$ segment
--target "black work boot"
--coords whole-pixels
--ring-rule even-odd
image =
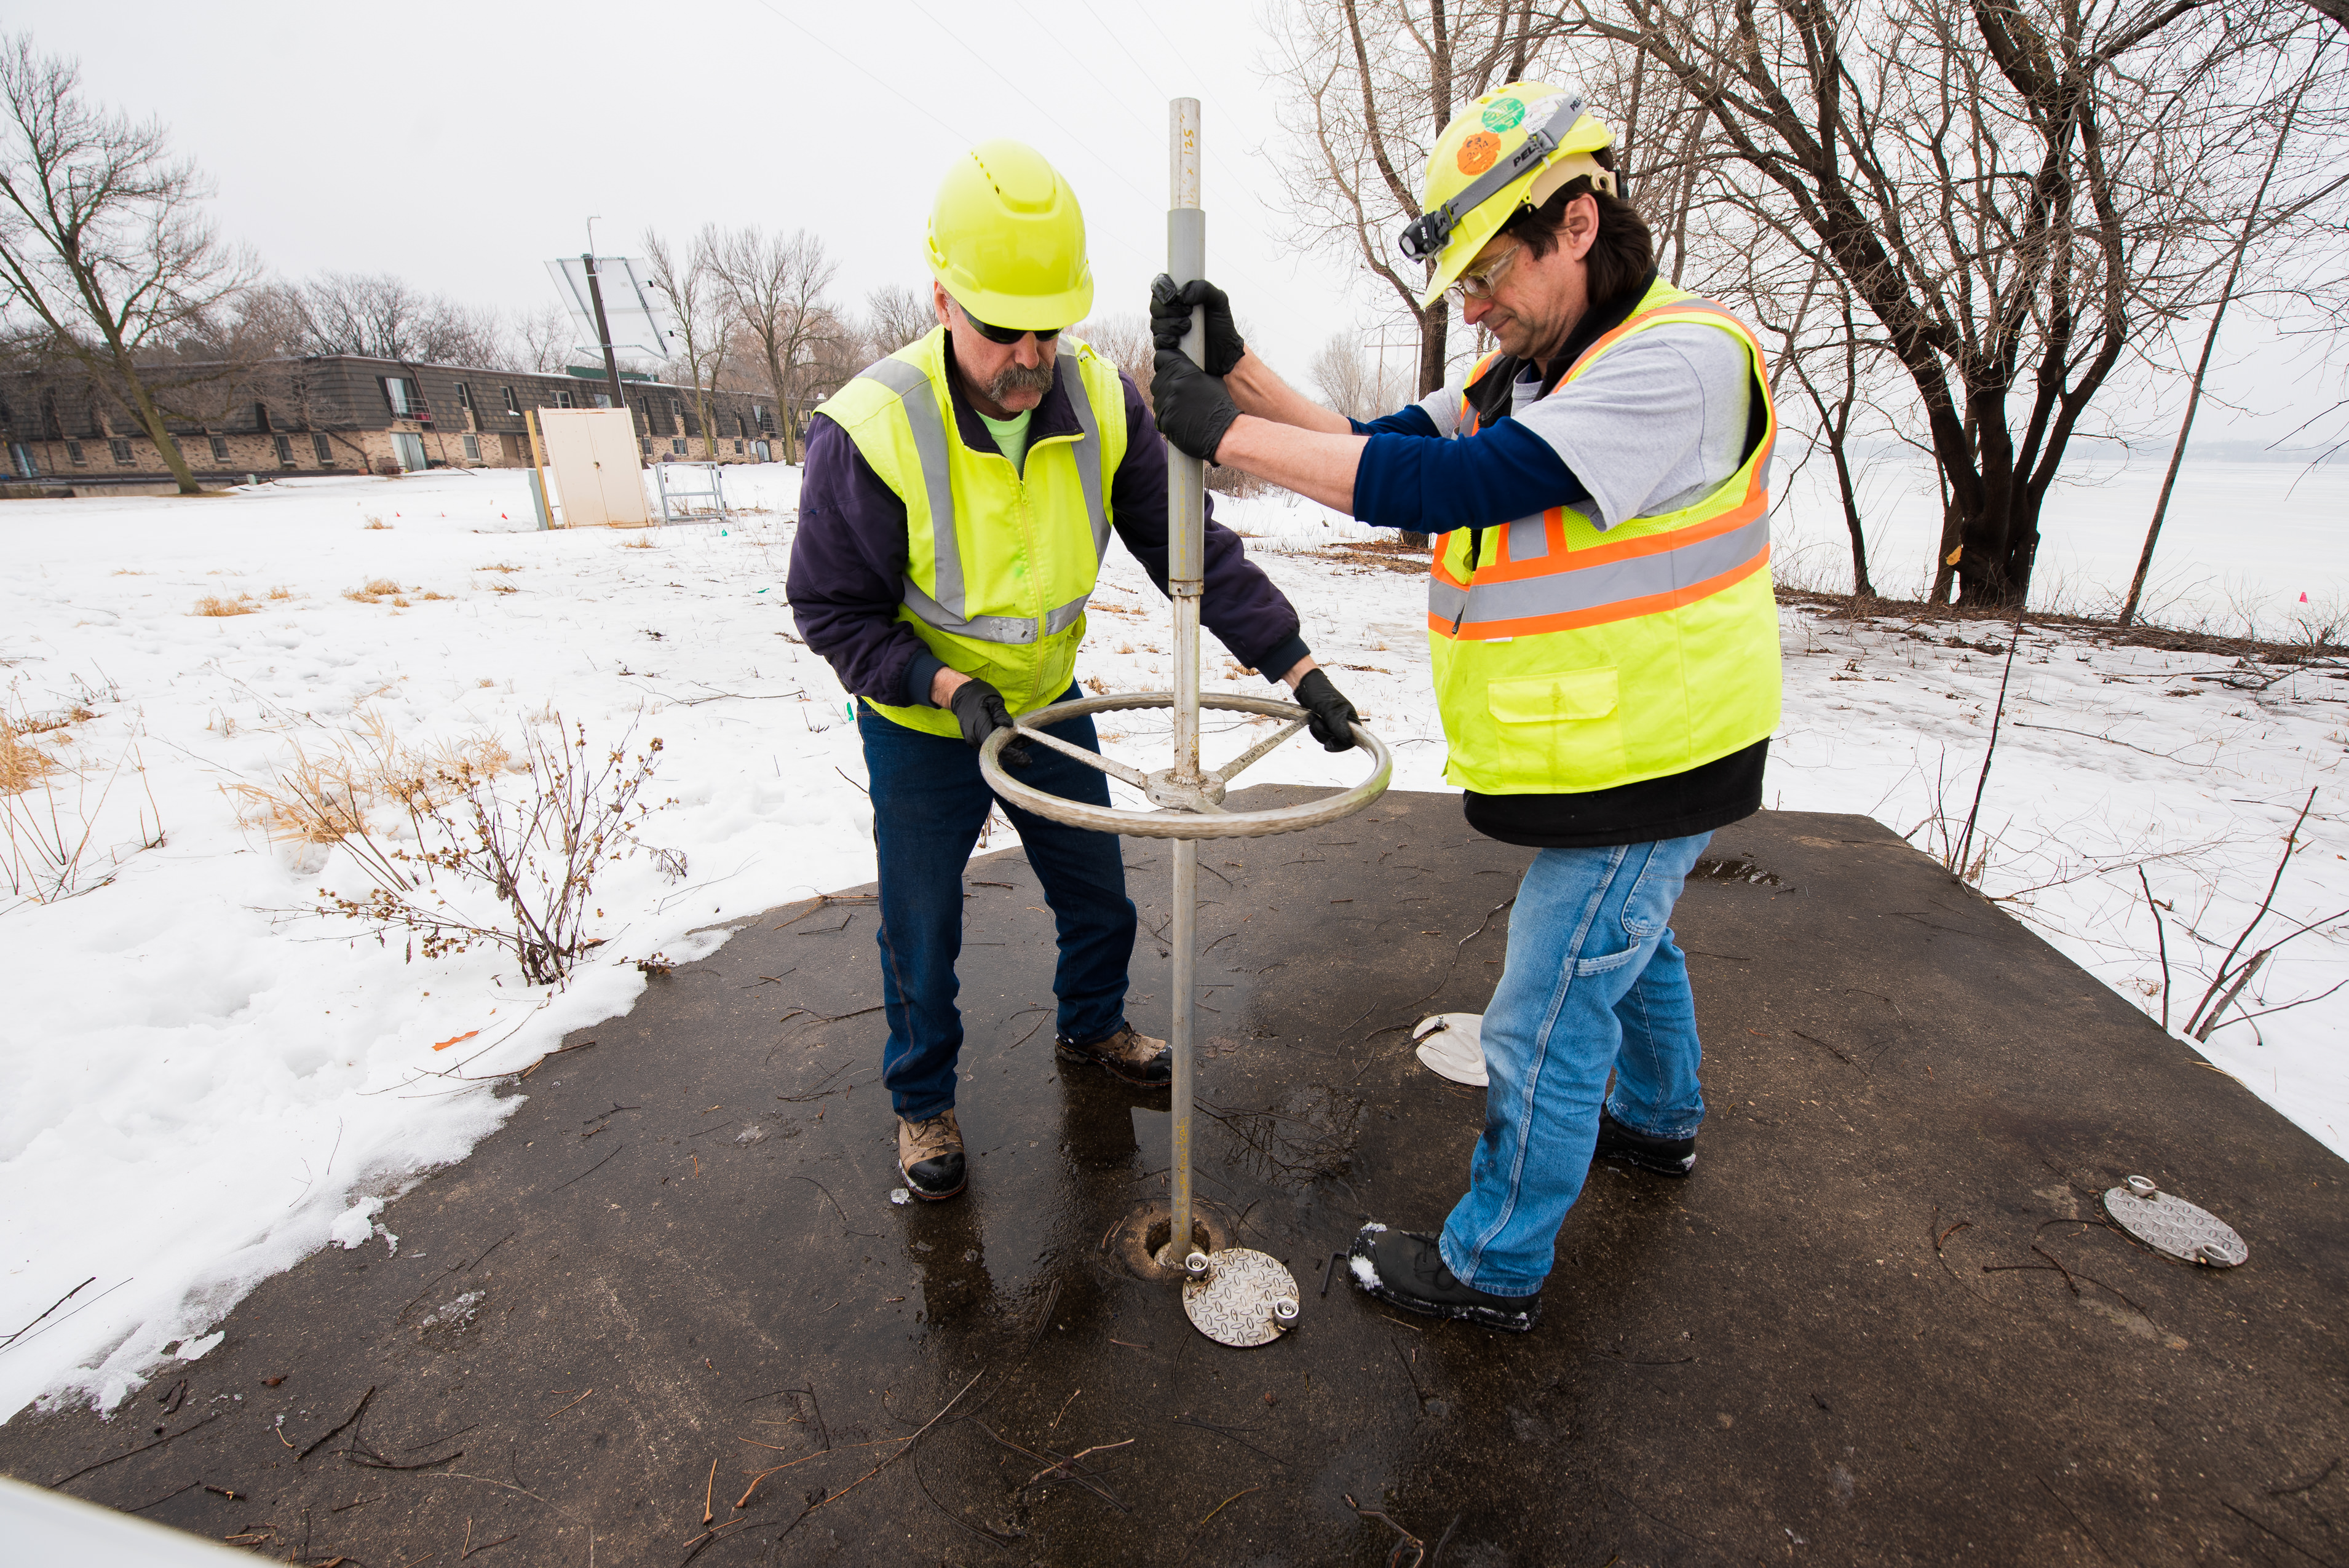
[[[1379,1299],[1413,1313],[1469,1322],[1510,1332],[1529,1332],[1540,1320],[1540,1295],[1506,1296],[1487,1293],[1458,1281],[1443,1261],[1437,1238],[1422,1233],[1395,1232],[1373,1222],[1359,1231],[1349,1254],[1350,1270],[1358,1286]]]
[[[1676,1178],[1688,1176],[1694,1164],[1694,1136],[1676,1139],[1659,1138],[1633,1130],[1615,1119],[1602,1105],[1594,1161],[1619,1161],[1652,1173]]]
[[[1143,1035],[1123,1022],[1112,1034],[1092,1042],[1079,1043],[1063,1037],[1056,1037],[1056,1054],[1064,1060],[1097,1065],[1123,1081],[1143,1088],[1165,1088],[1172,1078],[1172,1052],[1165,1041]]]
[[[911,1193],[917,1198],[936,1202],[957,1195],[966,1185],[966,1157],[955,1111],[950,1109],[919,1121],[900,1119],[898,1131],[898,1166]]]

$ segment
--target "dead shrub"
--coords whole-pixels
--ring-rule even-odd
[[[346,599],[363,603],[377,603],[387,598],[395,598],[404,592],[400,584],[388,578],[377,578],[359,587],[345,591],[343,595]]]
[[[511,953],[530,984],[554,985],[601,939],[586,937],[594,879],[603,867],[634,853],[642,822],[656,806],[641,798],[657,764],[663,743],[657,737],[631,760],[626,738],[597,758],[579,726],[567,739],[558,717],[551,739],[538,728],[526,731],[519,767],[509,774],[464,767],[441,769],[401,800],[411,847],[388,848],[359,820],[340,841],[373,886],[358,899],[320,889],[320,913],[337,913],[369,925],[384,944],[394,931],[407,934],[407,956],[434,958],[487,943]]]
[[[289,586],[281,584],[271,587],[265,594],[265,599],[275,602],[290,601],[298,596]]]
[[[240,593],[234,600],[213,594],[207,594],[196,599],[191,614],[198,616],[222,617],[254,614],[259,606],[248,594]]]
[[[379,515],[368,514],[362,527],[364,531],[390,531],[394,525],[385,522]]]
[[[649,550],[656,548],[655,541],[647,536],[624,542],[620,547],[625,549]]]
[[[509,573],[523,570],[519,566],[512,563],[495,562],[475,568],[476,571]]]

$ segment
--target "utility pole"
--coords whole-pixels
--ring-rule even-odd
[[[605,372],[611,390],[611,407],[626,409],[626,406],[623,395],[611,334],[606,319],[595,257],[591,252],[582,256],[590,292],[590,296]]]

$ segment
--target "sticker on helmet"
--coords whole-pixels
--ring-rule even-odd
[[[1480,174],[1492,166],[1497,159],[1500,144],[1499,138],[1488,132],[1480,131],[1468,137],[1461,146],[1456,157],[1457,166],[1463,173],[1472,176]]]
[[[1525,110],[1523,101],[1515,98],[1505,98],[1485,107],[1481,118],[1485,129],[1495,132],[1505,132],[1517,126],[1523,120]]]

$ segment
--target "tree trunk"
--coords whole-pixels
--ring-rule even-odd
[[[1846,432],[1850,407],[1847,404],[1829,435],[1830,450],[1837,478],[1840,495],[1851,542],[1855,593],[1864,599],[1877,596],[1868,574],[1864,531],[1846,449]]]
[[[123,376],[132,404],[134,417],[155,443],[162,459],[177,482],[181,495],[195,495],[203,493],[184,456],[166,427],[165,420],[133,368],[125,358],[118,361],[118,372]]]

